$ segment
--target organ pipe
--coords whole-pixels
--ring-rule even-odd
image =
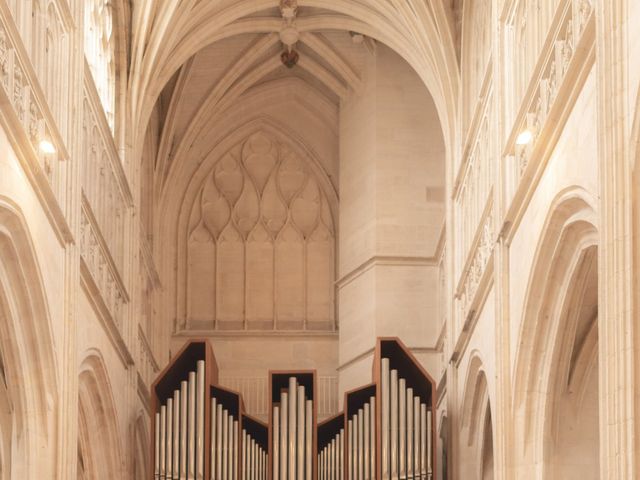
[[[180,480],[185,480],[187,472],[186,460],[187,456],[187,441],[188,437],[187,432],[188,421],[187,423],[188,405],[188,381],[182,381],[180,385],[180,405],[181,409],[180,418],[180,474],[179,476]]]
[[[347,414],[333,418],[322,424],[322,440],[315,450],[314,390],[301,373],[280,373],[273,392],[270,430],[251,418],[246,429],[240,396],[215,385],[216,368],[211,378],[207,377],[210,368],[203,359],[191,360],[191,370],[170,374],[182,377],[155,388],[152,418],[154,428],[152,449],[154,456],[152,464],[154,480],[321,480],[433,480],[433,411],[434,393],[433,382],[409,354],[402,358],[403,351],[395,346],[376,350],[376,383],[348,393],[345,405]]]
[[[401,478],[404,478],[406,473],[406,450],[407,428],[407,421],[406,402],[407,394],[406,381],[403,377],[398,380],[398,427],[398,471]]]
[[[288,479],[287,471],[288,465],[288,450],[289,446],[288,441],[288,414],[289,410],[288,405],[288,392],[282,392],[280,402],[280,409],[281,413],[280,418],[280,479],[284,480]]]
[[[223,443],[223,408],[222,404],[218,404],[216,414],[216,443],[217,447],[216,452],[216,480],[223,480],[222,471],[222,454],[224,446]]]
[[[414,397],[413,388],[407,388],[406,401],[406,421],[407,433],[406,466],[406,475],[411,478],[414,474],[413,469],[414,458],[413,445],[413,397]]]
[[[390,366],[389,359],[383,358],[381,361],[381,377],[380,381],[381,391],[381,432],[382,480],[389,480],[390,450],[390,388],[389,384],[390,376]]]
[[[173,399],[173,447],[172,474],[171,478],[175,480],[179,480],[180,447],[180,391],[175,389]]]
[[[165,474],[166,478],[171,478],[173,470],[172,464],[173,456],[173,399],[169,398],[167,401],[166,410],[166,441]]]
[[[297,438],[296,442],[297,452],[297,470],[296,479],[303,479],[305,474],[305,459],[306,453],[305,438],[306,416],[306,407],[305,386],[299,385],[297,393]]]
[[[155,413],[155,424],[154,433],[155,431],[154,440],[155,451],[154,460],[154,476],[157,480],[160,476],[160,439],[161,433],[160,429],[161,421],[161,413]]]
[[[395,480],[398,475],[398,420],[399,416],[398,407],[398,371],[392,368],[390,375],[390,427],[391,447],[390,451],[391,473],[391,477]]]
[[[312,480],[313,465],[312,460],[313,436],[312,438],[313,430],[313,400],[306,400],[306,415],[305,438],[305,480]]]
[[[196,385],[196,442],[195,446],[196,450],[196,458],[195,462],[196,466],[196,476],[197,480],[204,480],[204,441],[205,419],[205,414],[204,410],[205,404],[205,363],[202,359],[197,362]]]
[[[196,400],[195,396],[196,390],[196,372],[189,372],[188,381],[188,402],[189,400],[188,409],[188,453],[187,470],[187,480],[195,480],[195,447],[196,433],[195,431],[196,415],[195,409],[196,405]]]
[[[162,479],[166,478],[166,414],[166,406],[162,405],[160,411],[160,478]]]
[[[280,480],[279,470],[280,464],[280,444],[279,440],[280,434],[280,406],[274,406],[273,415],[273,439],[272,437],[273,455],[272,461],[273,467],[273,480]]]

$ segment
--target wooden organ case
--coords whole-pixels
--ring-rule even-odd
[[[193,341],[181,349],[159,376],[152,388],[152,480],[433,480],[435,468],[435,431],[434,412],[436,386],[433,380],[399,338],[377,339],[373,362],[372,382],[344,394],[344,411],[319,423],[317,419],[317,384],[315,370],[270,371],[269,376],[269,420],[268,426],[246,413],[241,395],[218,384],[218,364],[207,341]]]

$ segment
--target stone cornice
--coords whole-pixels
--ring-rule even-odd
[[[342,288],[375,266],[410,266],[433,267],[437,267],[439,262],[439,256],[389,256],[377,255],[369,258],[354,268],[335,282],[338,289]]]

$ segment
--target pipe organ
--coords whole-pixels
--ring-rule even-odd
[[[242,473],[241,480],[267,480],[268,476],[268,426],[248,415],[244,414],[242,422],[242,465],[241,469]]]
[[[341,413],[327,420],[318,425],[318,477],[321,480],[345,480],[344,459],[345,446],[344,441],[345,436],[344,423],[344,414]]]
[[[271,405],[270,414],[270,432],[271,458],[270,471],[272,480],[311,480],[316,477],[316,460],[315,456],[316,442],[316,403],[313,397],[317,389],[315,371],[305,371],[283,372],[270,372]]]
[[[218,365],[208,342],[195,341],[186,345],[162,372],[152,387],[153,480],[433,480],[436,431],[432,416],[435,403],[435,382],[398,338],[379,338],[374,352],[372,383],[345,393],[343,413],[317,423],[317,391],[315,371],[270,371],[270,404],[268,425],[246,414],[241,395],[218,384]]]

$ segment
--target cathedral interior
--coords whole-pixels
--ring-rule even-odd
[[[640,478],[640,68],[640,0],[0,0],[0,480],[34,479],[231,480],[635,480]]]

